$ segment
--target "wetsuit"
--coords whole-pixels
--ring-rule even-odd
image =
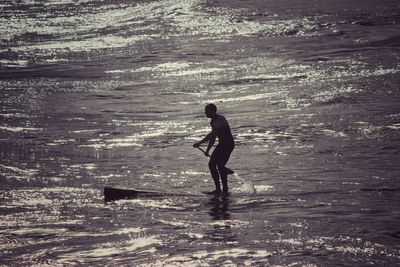
[[[209,163],[209,168],[217,190],[221,191],[219,176],[221,178],[224,194],[228,192],[227,178],[228,172],[225,166],[228,161],[231,154],[235,146],[233,137],[231,131],[230,127],[226,119],[222,115],[218,115],[212,119],[210,123],[213,131],[218,139],[218,144],[214,150],[211,156]]]

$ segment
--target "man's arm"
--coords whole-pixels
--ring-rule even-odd
[[[207,157],[209,154],[210,149],[211,149],[214,144],[216,139],[216,135],[211,133],[213,133],[214,132],[209,133],[213,135],[210,136],[209,141],[209,143],[206,151],[205,153]]]
[[[212,126],[212,130],[207,136],[197,143],[194,144],[193,147],[198,147],[203,143],[209,141],[209,142],[206,153],[204,154],[208,155],[209,150],[210,150],[215,142],[217,135],[217,133],[223,129],[223,128],[228,126],[227,122],[224,118],[223,120],[219,118],[220,119],[215,120]]]
[[[209,141],[209,143],[206,151],[206,155],[208,155],[209,151],[212,147],[215,142],[216,138],[216,133],[215,135],[214,131],[211,131],[207,136],[200,141],[194,144],[193,147],[198,147],[203,143]]]

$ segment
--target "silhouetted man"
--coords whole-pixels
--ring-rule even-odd
[[[213,179],[215,184],[216,189],[209,194],[219,194],[222,192],[226,195],[228,192],[227,175],[233,172],[225,167],[225,166],[228,161],[231,154],[235,146],[233,137],[231,131],[230,127],[226,119],[222,116],[217,114],[217,107],[213,104],[208,104],[205,108],[205,113],[208,118],[211,118],[211,122],[210,122],[212,130],[207,136],[200,141],[194,144],[193,147],[199,147],[203,143],[209,141],[207,149],[205,153],[207,157],[210,150],[214,144],[217,136],[218,138],[218,144],[214,150],[211,156],[209,163],[209,168]],[[220,177],[222,182],[223,191],[221,192]]]

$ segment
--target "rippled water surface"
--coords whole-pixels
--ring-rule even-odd
[[[0,5],[0,213],[0,264],[7,266],[31,265],[50,266],[269,266],[396,266],[400,261],[400,169],[399,165],[400,135],[400,49],[400,4],[395,0],[249,1],[110,1],[3,1]],[[236,140],[236,147],[228,166],[255,185],[256,194],[246,194],[236,179],[230,178],[231,196],[211,197],[199,193],[213,188],[205,156],[191,146],[210,130],[203,112],[204,105],[210,102],[216,103],[220,111],[229,121]],[[105,186],[131,187],[172,192],[185,192],[184,196],[169,196],[104,202],[103,190]]]

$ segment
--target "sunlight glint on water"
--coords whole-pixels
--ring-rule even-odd
[[[396,266],[400,260],[399,233],[400,196],[399,179],[400,102],[399,5],[395,0],[243,1],[170,0],[166,1],[66,1],[3,1],[0,5],[0,195],[0,265],[161,266]],[[214,102],[230,123],[236,144],[228,165],[241,175],[229,177],[230,196],[209,196],[201,193],[214,187],[204,156],[191,147],[211,129],[204,113],[204,104]],[[103,189],[108,186],[179,193],[157,198],[141,198],[104,203]]]

